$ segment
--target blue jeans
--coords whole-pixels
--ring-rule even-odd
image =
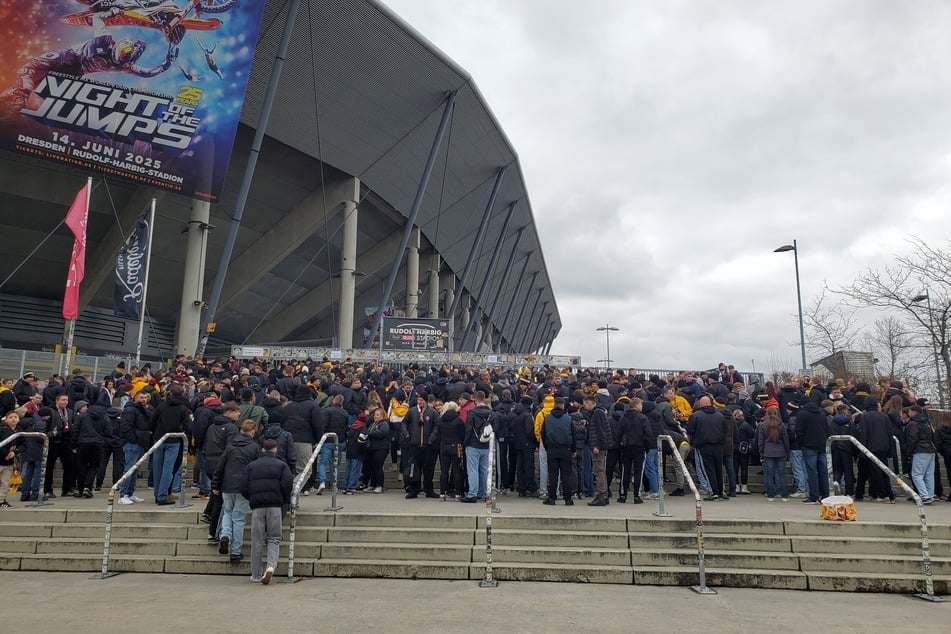
[[[648,485],[649,493],[654,494],[658,494],[659,484],[659,478],[657,460],[657,451],[656,447],[649,450],[646,455],[645,470],[645,474],[648,480]]]
[[[583,477],[581,489],[583,494],[587,497],[592,497],[594,493],[593,460],[593,452],[591,447],[586,446],[584,450],[582,463]]]
[[[936,455],[933,453],[914,453],[912,456],[912,480],[919,495],[924,500],[933,499],[935,492],[935,467]]]
[[[467,497],[484,499],[487,495],[488,462],[489,450],[476,447],[466,447],[465,452],[469,489]]]
[[[331,442],[326,442],[321,449],[319,456],[319,479],[320,483],[325,484],[328,482],[327,475],[328,467],[329,465],[332,475],[333,465],[333,452],[334,446]]]
[[[347,473],[345,487],[346,490],[355,490],[358,484],[361,473],[362,475],[364,460],[361,458],[350,458],[347,463]]]
[[[539,464],[539,489],[543,492],[547,492],[548,474],[547,452],[543,444],[539,444],[538,450]]]
[[[767,497],[787,497],[788,492],[785,471],[786,462],[785,458],[779,457],[762,459],[764,474],[764,485]]]
[[[240,493],[228,493],[222,492],[222,514],[219,538],[229,537],[230,543],[230,555],[240,555],[243,542],[244,530],[246,522],[246,517],[250,510],[249,502]]]
[[[794,449],[790,451],[791,464],[793,476],[796,487],[796,492],[804,494],[808,492],[808,483],[803,455],[803,450],[799,449]]]
[[[702,459],[699,452],[695,448],[694,453],[694,459],[695,471],[697,475],[699,483],[698,482],[699,490],[702,492],[712,493],[712,487],[705,471]]]
[[[809,500],[818,501],[829,496],[829,485],[826,455],[824,450],[803,448],[802,455],[805,465],[808,486]]]
[[[167,500],[169,489],[174,487],[175,482],[179,477],[174,468],[176,459],[181,451],[181,445],[176,443],[166,443],[159,447],[152,455],[152,466],[155,498],[156,502]]]
[[[144,449],[137,444],[127,443],[123,445],[124,461],[127,470],[133,466],[140,459],[144,453]],[[133,472],[122,484],[120,488],[120,495],[123,497],[130,496],[134,494],[136,482],[138,475],[137,467]]]
[[[21,497],[28,497],[34,495],[39,496],[41,476],[41,461],[28,461],[24,463],[22,477],[22,482],[20,490]]]
[[[211,489],[211,481],[205,466],[205,454],[204,450],[200,450],[196,453],[195,462],[195,468],[199,473],[199,479],[198,484],[199,492],[204,495],[210,495]]]

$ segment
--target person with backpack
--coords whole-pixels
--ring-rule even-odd
[[[255,395],[252,389],[246,388],[241,390],[239,394],[240,402],[239,406],[240,410],[239,420],[245,420],[249,419],[254,420],[257,426],[257,436],[261,434],[268,423],[268,414],[265,408],[255,403]]]
[[[572,465],[583,445],[577,441],[571,416],[565,411],[565,399],[561,397],[554,397],[551,412],[544,416],[539,434],[546,449],[549,469],[547,487],[547,496],[542,504],[555,505],[557,497],[559,476],[561,480],[563,497],[567,506],[575,505],[572,496],[576,485]]]
[[[492,423],[493,412],[488,403],[485,393],[478,391],[472,395],[476,406],[468,413],[465,423],[465,452],[468,484],[469,488],[468,493],[460,502],[474,503],[478,500],[485,499],[488,494],[489,487],[488,476],[488,463],[490,447],[488,436]]]
[[[79,401],[85,401],[88,403],[97,403],[98,390],[84,377],[81,369],[77,368],[72,371],[72,377],[66,385],[66,392],[69,398],[69,403],[72,408]]]

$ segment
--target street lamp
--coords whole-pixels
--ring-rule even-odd
[[[945,398],[941,378],[938,349],[934,327],[932,306],[930,299],[930,290],[926,289],[924,294],[917,295],[909,300],[913,303],[917,303],[923,301],[927,301],[927,307],[929,316],[930,332],[931,336],[935,362],[936,378],[936,384],[939,397],[939,405],[943,410],[945,406]]]
[[[798,264],[798,246],[795,238],[792,245],[787,244],[774,249],[774,253],[781,253],[790,251],[794,252],[795,269],[797,293],[798,309],[800,336],[800,342],[802,366],[803,371],[807,370],[805,345],[804,336],[803,314],[801,296],[799,267]]]
[[[604,327],[600,327],[595,330],[598,331],[604,331],[606,339],[606,354],[603,360],[605,363],[605,370],[609,369],[611,361],[609,336],[612,331],[616,332],[619,331],[619,328],[611,326],[607,323]]]

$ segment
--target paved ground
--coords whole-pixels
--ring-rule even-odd
[[[485,515],[485,504],[464,504],[453,501],[443,502],[438,499],[404,499],[402,490],[392,489],[380,495],[366,493],[350,496],[338,495],[337,502],[347,512],[415,513]],[[819,506],[805,505],[794,499],[785,504],[778,501],[770,503],[761,495],[735,497],[726,502],[703,502],[703,514],[705,519],[812,520],[819,520]],[[595,508],[587,507],[585,501],[577,502],[574,507],[566,508],[560,500],[557,506],[544,506],[540,500],[510,496],[500,496],[497,501],[503,515],[537,515],[597,517],[652,517],[652,513],[658,510],[657,501],[639,505],[613,503],[606,507]],[[894,505],[865,502],[857,504],[859,521],[906,523],[918,524],[917,507],[903,499]],[[45,508],[59,509],[64,508],[105,509],[106,495],[104,490],[92,499],[56,498],[53,505]],[[690,497],[667,498],[664,503],[674,518],[691,519],[695,518],[695,501]],[[929,524],[951,525],[951,502],[937,502],[931,506],[925,507]],[[329,493],[319,496],[300,497],[300,510],[309,512],[320,511],[330,505],[331,497]],[[158,507],[150,501],[129,507],[116,505],[117,513],[129,509],[152,510],[174,510],[176,506]],[[138,494],[151,501],[151,491],[139,489]],[[204,505],[203,501],[193,501],[188,497],[195,491],[189,490],[186,494],[186,502]],[[11,502],[18,508],[26,506],[14,497]]]
[[[900,632],[945,631],[951,615],[951,603],[931,604],[907,596],[737,589],[721,589],[717,596],[699,596],[684,588],[571,584],[503,583],[495,589],[483,589],[475,582],[338,579],[313,579],[291,585],[276,583],[264,587],[236,577],[125,574],[103,581],[90,579],[88,574],[0,572],[4,624],[19,629],[28,624],[31,631],[122,632],[146,629],[156,632],[243,632],[384,631],[388,634],[431,632],[618,632],[641,631],[686,632],[699,630],[723,632]]]

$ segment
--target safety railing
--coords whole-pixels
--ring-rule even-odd
[[[903,457],[901,449],[901,444],[897,436],[892,435],[892,438],[894,442],[896,455],[896,464],[898,468],[898,473],[901,474],[904,467]]]
[[[342,509],[336,502],[337,497],[340,454],[337,434],[332,432],[323,434],[307,462],[300,473],[295,479],[292,486],[290,507],[289,530],[288,573],[285,583],[294,583],[300,580],[294,576],[294,567],[297,517],[297,511],[299,504],[299,495],[307,481],[315,463],[327,441],[332,440],[334,447],[332,483],[332,492],[331,506],[323,510],[336,511]]]
[[[495,472],[496,467],[495,463],[497,448],[495,434],[491,426],[486,426],[489,437],[489,449],[487,482],[488,490],[485,502],[486,512],[486,524],[485,528],[486,534],[485,565],[484,575],[479,587],[497,587],[498,583],[493,574],[492,553],[492,517],[493,511],[497,512],[496,499]],[[470,482],[470,487],[474,486]]]
[[[702,499],[694,480],[689,472],[676,444],[670,435],[659,435],[657,439],[657,450],[658,473],[662,473],[663,447],[665,442],[671,447],[674,458],[678,462],[684,476],[695,498],[696,518],[696,529],[698,560],[698,585],[690,588],[697,593],[705,595],[716,594],[714,590],[706,586],[704,546],[703,530]],[[666,512],[663,487],[661,485],[658,489],[658,496],[659,510],[653,514],[659,517],[671,517],[670,513]]]
[[[834,480],[831,453],[831,448],[834,441],[849,441],[873,464],[894,480],[914,501],[917,507],[921,530],[922,562],[925,581],[925,594],[915,594],[916,597],[931,601],[943,601],[943,598],[934,595],[933,575],[929,544],[927,520],[922,499],[905,481],[891,470],[863,444],[851,435],[834,435],[827,438],[826,449],[826,457],[829,479],[834,493],[839,494],[838,482]]]
[[[41,479],[45,473],[47,462],[49,444],[49,440],[46,434],[41,432],[17,432],[0,442],[0,451],[4,447],[14,442],[20,438],[43,438],[43,450],[39,472]],[[36,503],[28,506],[40,506],[51,505],[51,503],[45,501],[42,490],[37,492],[37,498]]]
[[[185,508],[184,497],[184,485],[187,466],[186,452],[188,440],[186,434],[182,432],[174,432],[165,434],[146,451],[131,467],[127,467],[126,471],[111,487],[108,494],[105,521],[105,532],[101,572],[91,578],[107,579],[120,573],[109,570],[110,553],[115,496],[121,485],[139,469],[153,454],[159,448],[171,439],[177,438],[182,440],[181,447],[181,473],[182,489],[178,495],[177,508]],[[159,481],[153,484],[158,487]]]

